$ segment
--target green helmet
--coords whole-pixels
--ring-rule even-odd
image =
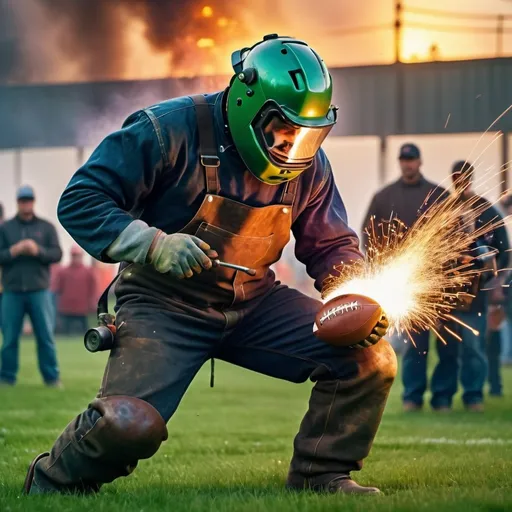
[[[319,55],[303,41],[271,34],[250,48],[245,48],[233,53],[232,62],[235,73],[231,81],[227,99],[227,115],[229,128],[239,154],[250,171],[263,182],[276,185],[295,178],[312,164],[315,155],[336,121],[336,107],[331,106],[332,90],[332,80],[327,68]]]

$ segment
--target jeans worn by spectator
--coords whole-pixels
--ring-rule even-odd
[[[438,342],[438,347],[439,362],[435,369],[432,379],[432,407],[450,407],[457,391],[460,368],[460,381],[463,388],[462,400],[465,405],[479,404],[483,402],[483,390],[487,375],[487,363],[485,349],[486,315],[472,312],[453,312],[454,316],[465,324],[470,326],[478,332],[477,334],[455,322],[448,326],[462,338],[460,342],[451,337],[447,339],[448,343],[445,345]]]
[[[488,366],[488,379],[490,387],[490,394],[494,396],[501,396],[503,388],[500,367],[501,363],[500,358],[502,347],[502,330],[488,332],[486,346]]]
[[[52,310],[50,294],[48,290],[41,290],[30,292],[4,292],[2,300],[3,325],[2,323],[3,344],[1,352],[0,379],[15,384],[19,366],[19,343],[25,314],[29,315],[36,340],[39,368],[45,382],[51,384],[59,381],[59,373],[55,347],[52,332]]]
[[[83,315],[67,315],[61,314],[60,318],[62,326],[62,330],[63,334],[68,335],[83,335],[88,329],[88,320],[87,316]]]
[[[410,402],[420,406],[423,405],[423,396],[427,389],[427,365],[430,331],[423,331],[418,333],[412,333],[413,343],[409,340],[403,353],[402,364],[402,378],[404,389],[402,398],[404,402]]]

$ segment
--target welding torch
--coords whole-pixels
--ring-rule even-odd
[[[240,271],[245,273],[251,276],[255,276],[256,274],[256,270],[251,268],[246,267],[225,262],[223,262],[218,259],[214,259],[213,262],[213,266],[215,267],[219,266],[228,268]]]

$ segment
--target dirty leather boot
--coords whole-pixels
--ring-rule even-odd
[[[342,362],[345,376],[336,380],[318,380],[312,391],[308,410],[302,422],[294,443],[294,450],[287,481],[287,488],[301,490],[308,489],[320,492],[335,492],[365,494],[377,494],[379,489],[362,487],[350,479],[350,472],[362,469],[363,460],[369,453],[380,423],[390,389],[396,375],[397,362],[394,351],[386,340],[381,340],[372,347],[352,351]]]
[[[348,475],[339,475],[331,480],[319,478],[305,482],[305,487],[301,488],[294,486],[292,482],[288,482],[287,487],[292,490],[307,490],[319,493],[325,493],[362,494],[379,494],[381,493],[379,489],[375,487],[365,487],[360,485],[349,477],[351,476],[347,474]]]

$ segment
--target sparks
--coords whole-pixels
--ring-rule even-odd
[[[473,243],[503,223],[499,218],[483,226],[473,229],[476,220],[488,206],[478,203],[478,195],[463,200],[461,192],[454,192],[436,201],[423,213],[409,231],[397,218],[376,225],[373,218],[368,233],[369,242],[366,259],[351,265],[341,265],[336,268],[340,276],[330,276],[325,283],[322,297],[325,302],[341,294],[357,294],[367,296],[377,301],[382,307],[390,323],[390,332],[404,333],[411,339],[411,332],[430,329],[438,334],[439,339],[445,341],[436,329],[440,320],[458,321],[450,313],[457,307],[457,300],[470,293],[460,291],[470,286],[475,276],[484,271],[474,268],[472,257],[466,256]],[[464,324],[463,327],[475,332],[471,327]]]

